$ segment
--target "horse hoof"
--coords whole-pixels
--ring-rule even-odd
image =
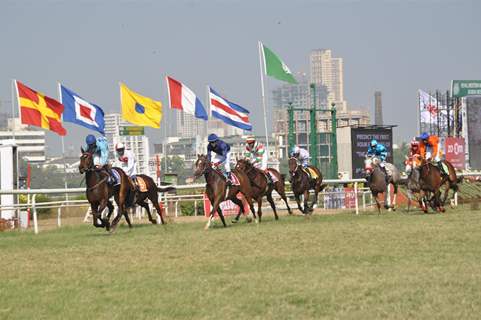
[[[232,222],[230,223],[234,224],[238,222],[238,220],[234,220],[236,219],[230,221]]]
[[[153,224],[157,224],[157,221],[153,219],[152,220],[148,220]]]
[[[246,221],[249,223],[253,222],[252,221],[252,217],[248,216],[247,218],[246,216]]]

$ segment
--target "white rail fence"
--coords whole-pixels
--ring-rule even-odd
[[[76,194],[85,194],[85,188],[71,188],[69,189],[45,189],[13,190],[0,190],[0,194],[27,195],[28,199],[27,203],[4,206],[0,205],[0,210],[16,210],[18,218],[20,210],[31,209],[33,220],[33,226],[35,234],[39,233],[37,209],[53,208],[57,208],[57,225],[59,228],[62,224],[62,208],[72,207],[87,206],[88,200],[69,200],[53,201],[37,203],[36,198],[38,194],[55,194],[59,195]],[[321,192],[320,195],[323,200],[323,208],[327,209],[331,208],[342,209],[342,206],[338,203],[344,201],[347,194],[351,193],[354,200],[354,208],[346,208],[349,209],[354,209],[357,215],[360,210],[359,199],[361,199],[361,208],[364,210],[373,204],[372,196],[368,188],[359,188],[359,183],[365,183],[366,179],[349,179],[345,180],[335,179],[327,179],[323,181],[329,186],[349,185],[353,185],[353,190],[347,192],[342,189]],[[194,202],[194,215],[198,215],[198,203],[203,201],[203,193],[196,193],[184,195],[166,193],[161,195],[159,200],[163,201],[166,215],[169,215],[169,203],[172,204],[175,217],[179,216],[181,202]],[[205,188],[205,184],[175,185],[177,190],[197,190]],[[293,199],[293,192],[286,192],[291,209],[297,209],[297,205]],[[481,176],[481,172],[461,173],[459,176]],[[272,196],[277,203],[281,200],[275,191]],[[141,219],[142,213],[137,210],[137,217]],[[278,209],[285,209],[282,202]],[[455,203],[457,206],[457,193],[455,196]],[[84,221],[88,218],[89,212],[87,212]]]
[[[71,188],[69,189],[51,189],[7,190],[0,190],[0,194],[27,195],[28,197],[27,203],[4,206],[0,205],[0,210],[16,210],[19,218],[21,210],[31,210],[33,221],[33,227],[36,234],[39,232],[38,223],[38,209],[57,208],[57,225],[59,228],[62,224],[62,208],[71,207],[88,206],[88,200],[64,200],[44,202],[37,202],[37,195],[42,194],[58,195],[77,194],[85,194],[85,188]],[[194,202],[194,215],[198,215],[198,204],[203,202],[203,193],[196,193],[181,195],[166,193],[160,196],[159,200],[163,202],[166,215],[169,215],[169,210],[173,209],[176,218],[180,212],[180,203],[185,202]],[[362,208],[366,210],[366,206],[372,203],[372,199],[369,192],[366,188],[360,189],[358,184],[366,182],[365,179],[356,179],[344,180],[332,179],[334,180],[323,180],[329,186],[333,186],[349,184],[353,184],[353,197],[355,202],[354,207],[356,214],[359,214],[359,196],[362,196]],[[336,201],[344,200],[347,193],[343,190],[336,190],[334,191],[327,191],[320,193],[320,198],[331,199],[327,204],[328,208]],[[173,186],[178,190],[200,190],[205,188],[205,184],[191,184],[189,185],[181,185]],[[294,197],[292,192],[286,192],[290,204],[293,209],[297,208],[297,204],[290,198]],[[273,196],[274,200],[279,203],[281,199],[274,191]],[[137,210],[137,217],[141,219],[142,213]],[[285,208],[282,202],[278,207],[281,209]],[[84,220],[88,217],[89,213],[88,211]],[[337,204],[336,208],[340,208]]]

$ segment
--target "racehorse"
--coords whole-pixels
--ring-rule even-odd
[[[317,203],[318,197],[318,193],[322,191],[326,186],[325,184],[322,184],[323,178],[322,174],[316,167],[310,166],[308,167],[312,170],[316,172],[317,178],[311,179],[310,175],[303,169],[302,165],[300,165],[297,158],[291,157],[288,161],[289,170],[291,177],[291,188],[293,192],[299,209],[303,214],[307,214],[313,211],[313,206]],[[314,190],[314,200],[309,208],[308,202],[309,198],[309,192],[310,188]],[[304,197],[304,209],[301,207],[300,198],[302,194]]]
[[[86,197],[90,204],[93,217],[93,225],[96,227],[105,227],[107,231],[114,231],[123,214],[130,228],[132,227],[127,211],[127,204],[129,196],[133,190],[128,177],[121,168],[111,168],[118,173],[120,180],[120,185],[112,186],[108,183],[109,175],[104,169],[98,169],[94,167],[93,154],[85,151],[81,148],[82,154],[80,158],[79,171],[81,174],[86,173]],[[109,219],[114,209],[110,199],[113,195],[118,207],[118,213],[110,225]],[[109,210],[106,218],[102,219],[101,214],[107,206]]]
[[[420,173],[419,166],[417,158],[410,157],[406,157],[405,164],[405,171],[408,175],[406,183],[408,200],[408,212],[410,211],[411,201],[416,198],[416,199],[422,209],[425,207],[425,202],[426,200],[422,191],[421,193],[420,181],[419,183],[420,177]]]
[[[149,221],[153,224],[157,224],[157,220],[152,217],[148,204],[145,199],[149,199],[152,203],[156,210],[158,215],[160,216],[161,224],[166,224],[162,216],[162,212],[159,206],[159,202],[158,195],[159,192],[167,192],[176,189],[173,187],[168,187],[162,188],[158,187],[152,178],[143,174],[139,174],[135,176],[137,179],[140,178],[145,182],[146,186],[145,186],[147,191],[143,192],[140,190],[136,190],[135,203],[140,206],[146,210],[149,217]]]
[[[269,183],[265,173],[256,167],[247,159],[237,159],[236,169],[245,173],[250,180],[253,193],[253,197],[256,201],[258,205],[257,213],[259,218],[259,222],[261,222],[262,214],[262,199],[265,194],[274,214],[276,221],[278,218],[274,201],[272,197],[272,192],[274,188],[284,201],[287,207],[289,214],[292,214],[291,210],[287,201],[287,198],[285,194],[285,188],[284,177],[275,169],[271,168],[267,169],[270,175],[275,177],[277,181],[274,183]],[[238,222],[241,213],[239,213],[233,222]]]
[[[419,155],[415,155],[416,162],[414,163],[419,163],[419,167],[420,176],[419,180],[420,188],[425,194],[432,208],[440,212],[444,212],[445,210],[443,204],[441,200],[441,186],[449,179],[446,177],[442,177],[440,169]],[[426,203],[423,202],[422,210],[427,214],[427,208]],[[432,196],[430,199],[429,196],[432,192]]]
[[[197,155],[197,159],[195,163],[194,175],[194,179],[196,179],[203,175],[204,175],[206,182],[206,193],[212,205],[212,209],[209,216],[209,219],[204,229],[208,229],[213,221],[215,212],[217,212],[222,222],[224,227],[227,227],[224,216],[220,207],[220,203],[227,200],[230,200],[238,206],[243,214],[244,212],[244,207],[242,201],[236,197],[239,192],[243,194],[255,219],[256,217],[252,199],[252,190],[249,179],[245,173],[235,169],[231,172],[239,179],[239,185],[228,185],[224,176],[219,170],[212,168],[212,163],[208,160],[207,155]]]
[[[400,180],[400,174],[398,169],[393,165],[389,163],[385,163],[386,171],[391,173],[386,180],[385,174],[380,166],[380,162],[379,158],[372,156],[367,156],[365,160],[365,170],[367,175],[367,179],[370,190],[375,200],[378,209],[378,213],[381,213],[381,206],[378,197],[379,194],[384,193],[384,208],[389,209],[395,210],[396,206],[398,187]],[[388,185],[392,183],[394,190],[394,195],[391,207],[388,203],[388,198],[390,201],[390,195],[388,191]]]

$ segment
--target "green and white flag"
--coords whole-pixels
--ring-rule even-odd
[[[290,70],[284,62],[272,51],[260,42],[261,47],[264,64],[264,69],[266,74],[279,80],[294,84],[298,83],[296,79],[293,76]]]

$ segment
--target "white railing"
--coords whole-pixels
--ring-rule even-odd
[[[89,205],[87,200],[65,200],[36,203],[36,196],[39,194],[80,194],[85,193],[86,188],[71,188],[69,189],[43,189],[9,190],[0,190],[0,194],[27,195],[31,195],[31,199],[28,203],[11,205],[0,205],[0,210],[11,210],[32,209],[34,232],[38,234],[38,224],[37,209],[46,208],[58,208],[57,221],[57,225],[61,227],[61,208]],[[359,215],[359,195],[362,195],[362,208],[365,209],[367,205],[366,195],[371,195],[367,188],[359,189],[359,183],[365,183],[366,179],[349,179],[345,180],[335,179],[327,179],[322,182],[331,185],[353,184],[353,190],[355,202],[355,213]],[[194,201],[194,208],[196,216],[197,214],[197,201],[203,201],[203,194],[174,195],[174,194],[165,193],[159,199],[166,204],[174,202],[174,213],[177,218],[179,210],[179,203],[183,201]],[[197,183],[199,184],[182,185],[172,186],[179,190],[197,190],[205,187],[205,183]],[[320,193],[321,196],[346,194],[344,191],[329,191]],[[458,176],[481,176],[481,172],[466,172],[458,174]],[[293,197],[293,192],[286,192],[286,196]],[[168,216],[169,205],[164,206]],[[276,194],[273,199],[280,200],[280,197]],[[368,203],[372,205],[372,197]],[[455,202],[457,202],[457,193],[455,196]],[[290,184],[286,180],[286,185]]]

